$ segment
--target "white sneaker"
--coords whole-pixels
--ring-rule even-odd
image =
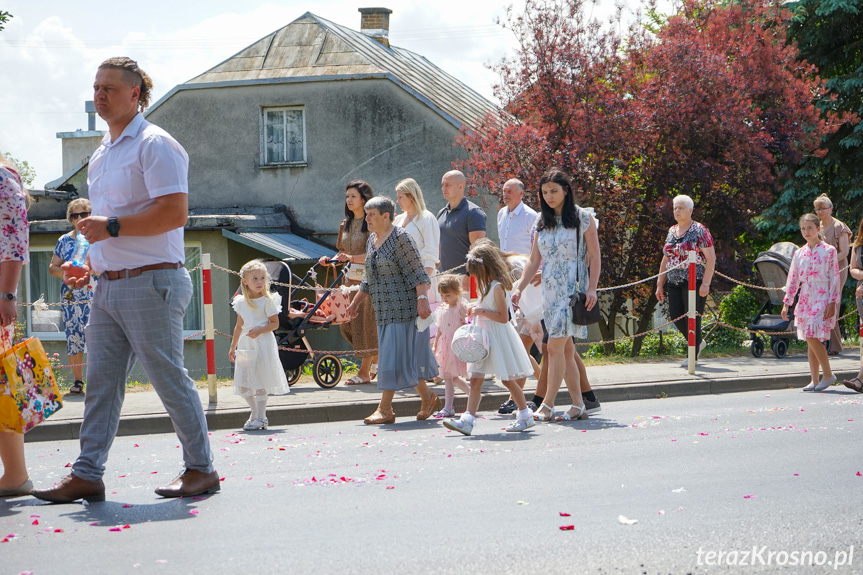
[[[443,422],[444,426],[449,429],[464,434],[462,435],[470,436],[472,432],[473,428],[473,424],[463,420],[459,419],[448,419]]]
[[[268,422],[267,418],[255,418],[247,421],[243,426],[243,430],[247,431],[258,430],[265,430],[268,426]]]
[[[821,391],[826,389],[831,386],[837,381],[837,377],[834,375],[827,379],[820,381],[818,385],[814,387],[814,391]]]
[[[530,419],[522,420],[518,419],[508,425],[505,429],[505,431],[510,432],[519,432],[524,431],[536,425],[531,415]]]

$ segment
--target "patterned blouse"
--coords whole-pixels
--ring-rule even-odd
[[[712,236],[707,228],[698,222],[692,221],[689,228],[682,237],[677,237],[678,224],[671,226],[662,252],[667,258],[667,270],[688,260],[688,251],[696,250],[696,280],[702,280],[705,269],[705,260],[701,249],[713,247],[714,243]],[[674,269],[668,272],[668,282],[675,284],[688,283],[688,269],[684,267]]]
[[[403,229],[396,226],[378,249],[373,245],[377,234],[371,233],[366,248],[366,270],[360,289],[371,297],[375,312],[376,323],[380,325],[410,321],[417,317],[417,301],[416,286],[424,283],[429,284],[430,280],[423,266],[418,249],[410,234]]]
[[[26,197],[20,177],[14,169],[0,165],[0,225],[2,229],[3,241],[0,241],[0,261],[16,261],[29,262],[29,224],[27,216]]]

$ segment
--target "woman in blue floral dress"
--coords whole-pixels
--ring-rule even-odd
[[[91,278],[90,284],[83,288],[72,288],[61,282],[61,299],[64,304],[61,308],[65,329],[67,345],[67,352],[75,380],[68,393],[80,394],[84,391],[83,368],[83,357],[85,350],[85,336],[84,329],[88,322],[95,280]],[[88,217],[91,212],[90,200],[80,198],[70,202],[67,208],[67,219],[73,226],[73,230],[59,238],[49,268],[51,275],[62,279],[63,271],[59,268],[62,264],[72,259],[77,235],[76,223],[81,219]]]
[[[541,421],[550,421],[554,416],[554,400],[564,378],[573,404],[558,420],[587,419],[580,388],[580,377],[575,358],[574,336],[585,340],[588,328],[573,324],[570,298],[577,290],[586,293],[586,307],[591,310],[597,303],[597,290],[601,261],[596,220],[587,212],[576,205],[568,174],[557,168],[551,168],[544,173],[540,180],[540,198],[541,212],[537,219],[535,241],[532,247],[529,261],[522,274],[522,278],[512,292],[512,301],[516,306],[523,291],[542,263],[543,317],[548,333],[548,386],[544,401],[535,412],[535,418]]]

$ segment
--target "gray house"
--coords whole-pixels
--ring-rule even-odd
[[[323,254],[332,254],[338,225],[344,214],[344,188],[351,179],[365,179],[377,193],[394,197],[394,186],[401,178],[414,177],[423,189],[429,209],[435,211],[444,205],[440,192],[440,178],[465,151],[454,145],[460,129],[495,109],[495,105],[418,54],[388,44],[389,9],[360,9],[362,30],[356,31],[307,13],[202,74],[172,89],[147,111],[147,119],[169,131],[186,149],[190,158],[190,218],[186,231],[188,267],[194,267],[202,253],[210,253],[213,263],[234,270],[253,257],[291,258],[293,269],[300,273]],[[229,334],[234,323],[227,301],[238,285],[238,277],[214,270],[213,275],[216,329]],[[65,204],[59,202],[51,218],[33,223],[33,253],[52,248],[64,227]],[[79,151],[64,168],[64,175],[45,188],[73,188],[86,197],[86,157]],[[59,285],[54,298],[47,273],[30,273],[23,287],[31,302],[45,292],[47,301],[58,301]],[[198,335],[187,342],[187,366],[197,379],[204,373],[204,344]],[[312,347],[344,348],[345,344],[334,330],[310,333]],[[186,325],[190,336],[201,329],[200,297],[190,307]],[[230,376],[226,338],[217,338],[219,376]],[[492,222],[497,200],[482,198]],[[33,260],[31,267],[47,266],[48,253]],[[81,139],[100,134],[89,131],[69,143],[81,148]]]

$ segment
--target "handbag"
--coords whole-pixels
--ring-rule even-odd
[[[360,282],[363,280],[365,273],[365,264],[354,263],[350,265],[344,279],[352,281],[356,281]]]
[[[0,429],[24,434],[62,408],[62,399],[47,355],[39,339],[32,337],[2,352],[0,383]]]
[[[579,284],[581,260],[580,259],[580,239],[582,234],[578,233],[576,239],[577,246],[576,255],[576,259],[578,268],[576,278],[576,293],[570,296],[570,304],[572,312],[572,321],[575,325],[586,326],[594,324],[599,322],[602,317],[598,300],[590,311],[586,307],[586,293],[582,292]]]
[[[489,353],[489,340],[487,332],[482,328],[477,325],[469,323],[461,326],[454,333],[451,345],[451,349],[458,359],[466,363],[476,363],[486,358]]]
[[[237,368],[248,369],[253,369],[257,362],[257,356],[258,354],[256,349],[237,349],[235,352],[235,363]]]

